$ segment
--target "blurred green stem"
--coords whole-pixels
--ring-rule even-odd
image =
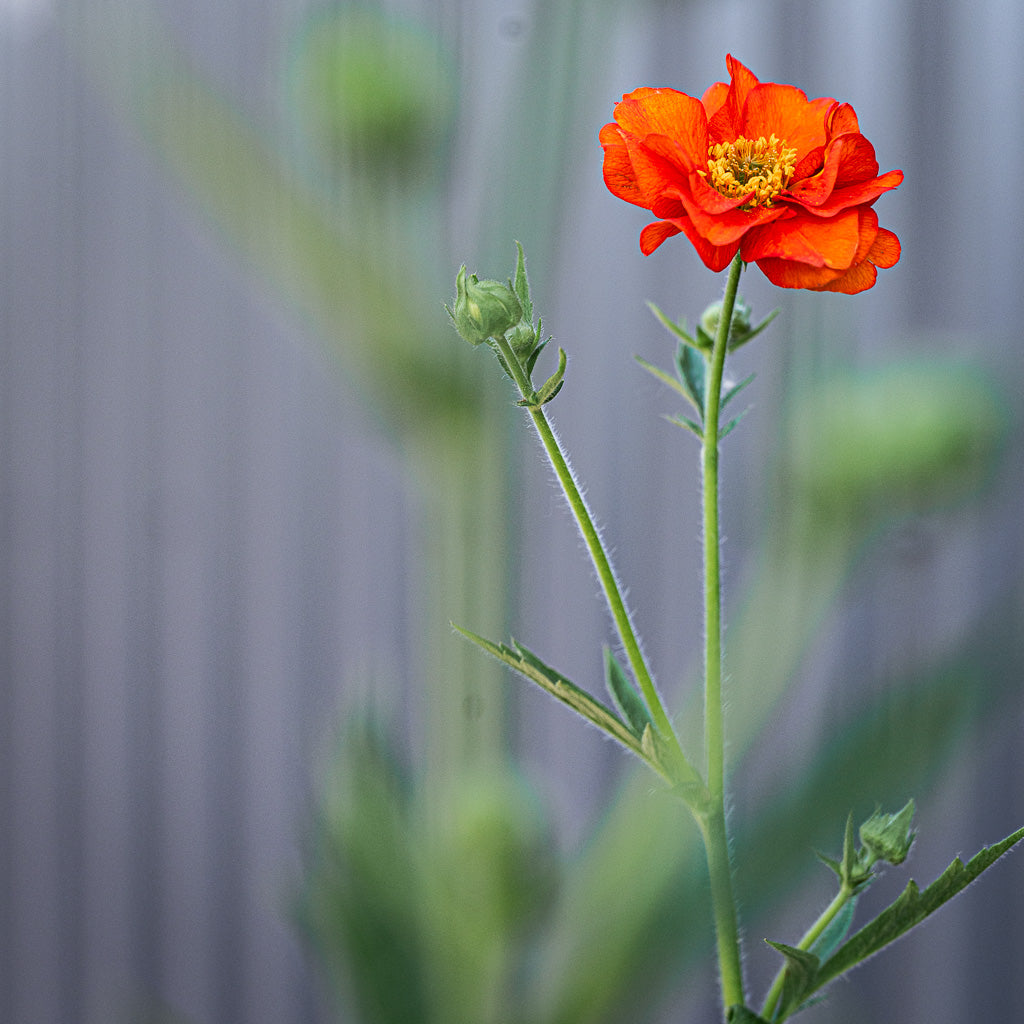
[[[466,772],[475,774],[503,763],[506,749],[504,701],[498,666],[482,665],[460,644],[451,642],[448,615],[472,616],[494,630],[503,629],[510,593],[492,581],[508,579],[507,507],[509,498],[507,473],[493,471],[506,454],[504,411],[495,401],[490,414],[479,409],[461,419],[453,412],[452,423],[425,423],[423,435],[406,448],[420,497],[416,541],[422,566],[413,611],[425,620],[417,624],[417,660],[427,694],[422,713],[427,725],[423,732],[428,801],[438,809],[447,807],[451,789]],[[494,453],[490,459],[480,459],[480,450]]]
[[[722,652],[718,457],[721,390],[733,310],[743,264],[738,252],[729,269],[715,343],[710,357],[704,416],[703,465],[704,594],[705,598],[705,749],[709,806],[699,822],[706,847],[716,933],[722,995],[725,1010],[744,1002],[737,908],[733,890],[725,814],[724,781],[724,741],[722,687]]]

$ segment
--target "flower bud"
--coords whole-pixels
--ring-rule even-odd
[[[735,300],[732,313],[729,343],[730,348],[736,347],[748,338],[751,334],[751,309],[741,297],[737,296]],[[722,311],[722,301],[716,301],[707,307],[701,317],[700,327],[712,344],[716,338]]]
[[[524,363],[533,352],[537,343],[537,330],[524,318],[505,334],[512,349]]]
[[[876,861],[884,861],[894,865],[900,864],[905,860],[916,833],[910,828],[914,812],[914,803],[911,799],[900,811],[894,814],[888,814],[878,811],[860,826],[859,834],[861,843]]]
[[[468,275],[464,264],[460,270],[456,280],[457,293],[453,308],[448,311],[461,337],[473,345],[478,345],[492,338],[501,338],[508,329],[518,324],[522,316],[522,307],[514,291],[507,285],[495,280],[479,281],[476,275]]]

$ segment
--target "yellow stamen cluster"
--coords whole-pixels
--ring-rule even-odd
[[[748,202],[743,204],[744,209],[759,205],[771,206],[773,198],[788,186],[794,172],[796,163],[796,149],[789,148],[772,133],[770,138],[760,137],[756,141],[740,136],[734,142],[713,144],[709,148],[708,169],[699,171],[719,193],[731,197],[748,196]]]

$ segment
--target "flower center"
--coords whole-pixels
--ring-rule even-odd
[[[787,147],[773,133],[768,140],[763,136],[754,141],[741,136],[734,141],[713,144],[709,147],[707,171],[698,171],[714,189],[729,197],[748,197],[742,208],[747,209],[756,206],[771,206],[773,198],[788,186],[796,166],[796,149]]]

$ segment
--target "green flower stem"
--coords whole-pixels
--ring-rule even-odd
[[[704,416],[703,465],[703,497],[705,585],[705,749],[709,806],[700,823],[706,849],[716,932],[722,997],[725,1009],[744,1002],[738,917],[733,889],[725,815],[723,703],[722,696],[722,649],[718,459],[722,381],[733,310],[743,265],[738,252],[729,270],[716,337],[710,360]]]
[[[528,407],[532,420],[581,532],[605,595],[614,623],[622,641],[629,663],[658,731],[677,753],[679,769],[683,776],[679,782],[705,789],[698,774],[686,759],[657,691],[643,655],[607,553],[559,444],[542,407]],[[529,400],[534,394],[532,382],[507,341],[502,338],[496,340],[498,348],[523,398]]]
[[[830,903],[797,944],[796,948],[805,951],[809,950],[854,894],[854,890],[844,884]],[[786,969],[784,965],[776,975],[766,997],[761,1015],[765,1020],[776,1021],[774,1017],[783,988]],[[785,1020],[784,1016],[777,1021]]]

